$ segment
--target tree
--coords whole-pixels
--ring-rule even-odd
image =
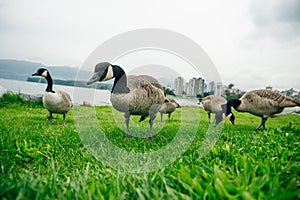
[[[205,97],[210,95],[212,94],[208,92],[204,92],[203,97]]]
[[[231,83],[228,85],[228,89],[231,90],[234,86],[235,85]]]
[[[163,87],[165,94],[175,96],[175,95],[174,91],[168,88],[164,87]]]
[[[197,94],[196,97],[198,98],[202,98],[204,97],[200,94]]]

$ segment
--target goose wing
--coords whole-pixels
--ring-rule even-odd
[[[163,90],[163,88],[159,82],[153,77],[146,75],[129,75],[128,78],[128,87],[131,88],[138,88],[148,84],[150,84],[155,87],[159,89]]]
[[[257,94],[258,96],[271,102],[277,105],[277,103],[279,107],[293,107],[298,105],[298,106],[300,105],[299,101],[296,100],[290,97],[284,95],[276,91],[264,89],[262,90],[254,90],[253,92]]]
[[[56,91],[58,94],[62,96],[64,102],[68,102],[68,103],[72,102],[71,98],[69,94],[63,91]]]
[[[248,92],[242,96],[240,100],[241,100],[242,103],[237,107],[237,110],[243,112],[248,112],[254,115],[262,117],[268,117],[274,115],[274,114],[282,112],[283,108],[286,107],[293,105],[294,104],[290,104],[290,99],[279,93],[271,90],[255,90]]]
[[[207,96],[202,99],[202,103],[204,107],[205,110],[210,112],[215,113],[222,111],[222,107],[221,107],[222,105],[227,103],[227,100],[224,98],[220,96],[208,95],[210,96]]]
[[[161,105],[164,101],[164,93],[160,84],[159,84],[157,80],[152,77],[144,75],[140,76],[128,76],[128,87],[130,90],[130,100],[128,101],[129,107],[129,111],[131,114],[142,115],[147,114],[150,112],[158,112],[159,109]]]
[[[212,107],[211,104],[211,98],[212,97],[208,96],[204,98],[203,98],[201,102],[205,111],[207,111],[211,112]]]
[[[57,94],[58,92],[61,96],[63,100],[62,102],[66,105],[70,107],[72,107],[73,106],[72,101],[72,100],[69,94],[63,91],[57,91]]]
[[[71,97],[65,92],[61,91],[57,91],[54,93],[50,92],[46,92],[43,97],[43,101],[44,105],[50,112],[55,113],[66,113],[71,109],[72,105]]]
[[[138,78],[141,79],[145,80],[151,83],[151,84],[159,89],[163,90],[163,88],[159,82],[153,77],[146,75],[139,75]]]

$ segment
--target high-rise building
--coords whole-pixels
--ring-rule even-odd
[[[191,78],[187,84],[186,93],[187,96],[194,97],[195,95],[195,88],[194,90],[196,82],[196,78],[193,78],[192,80]]]
[[[215,83],[216,82],[212,81],[210,82],[209,83],[207,88],[207,92],[211,94],[214,94],[215,88]]]
[[[199,78],[195,78],[195,77],[191,79],[187,82],[186,83],[182,77],[177,77],[175,80],[174,87],[174,91],[175,95],[185,95],[191,97],[204,96],[204,92],[208,92],[208,93],[217,95],[221,95],[224,93],[224,89],[222,83],[217,83],[213,81],[209,82],[211,83],[206,84],[204,79],[200,77]]]
[[[204,89],[205,85],[204,80],[205,79],[199,78],[196,80],[196,84],[195,88],[196,92],[195,91],[196,95],[196,96],[201,95],[203,98],[204,93]]]
[[[184,92],[184,79],[182,77],[178,77],[175,79],[174,90],[175,95],[182,95]]]
[[[221,82],[217,82],[219,83],[216,83],[215,92],[214,90],[214,95],[219,96],[225,95],[224,94],[224,87],[222,83]]]
[[[193,97],[197,97],[199,95],[203,96],[204,92],[204,79],[200,78],[192,78],[194,79],[189,79],[191,80],[187,83],[187,87],[186,92],[187,96]]]

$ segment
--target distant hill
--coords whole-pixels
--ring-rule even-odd
[[[80,71],[80,80],[77,80],[77,74],[80,69],[76,67],[62,66],[47,66],[40,63],[18,60],[0,59],[0,78],[18,80],[22,81],[41,82],[45,82],[44,78],[36,77],[32,77],[32,75],[38,68],[42,67],[47,68],[50,72],[55,84],[66,85],[74,85],[74,81],[77,81],[76,85],[83,87],[87,87],[85,83],[91,76],[93,72],[85,71]],[[179,76],[179,75],[166,68],[162,66],[154,65],[144,66],[134,70],[129,74],[146,74],[151,75],[157,78],[160,83],[164,86],[169,86],[173,87],[175,77]],[[90,86],[88,87],[105,88],[110,88],[114,80],[111,80],[104,83],[98,83],[98,86]]]
[[[40,63],[26,61],[16,60],[8,60],[0,59],[0,78],[10,79],[17,80],[26,81],[38,68],[43,67],[47,68],[50,72],[53,78],[61,80],[75,80],[78,72],[79,68],[74,67],[62,66],[46,66]],[[87,80],[91,77],[91,72],[86,71],[82,71],[84,72],[81,72],[81,79]]]

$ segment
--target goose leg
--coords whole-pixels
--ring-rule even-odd
[[[263,118],[262,121],[263,125],[262,125],[264,130],[266,130],[265,125],[265,124],[267,120],[267,118]]]
[[[168,117],[168,121],[170,121],[171,112],[170,114],[169,112]]]
[[[161,121],[162,123],[163,113],[160,113],[161,117]]]
[[[148,116],[146,115],[142,115],[140,118],[139,122],[141,122]]]
[[[66,112],[65,114],[64,112],[63,117],[62,125],[66,125],[65,124]]]
[[[255,130],[257,130],[261,128],[262,126],[265,131],[265,125],[267,118],[262,117],[262,121],[260,125],[257,126]]]
[[[52,114],[53,113],[49,112],[49,116],[50,124],[52,124]]]
[[[126,126],[126,137],[130,136],[129,135],[129,126],[130,114],[128,113],[126,113],[124,114]]]
[[[149,122],[150,126],[150,137],[148,138],[152,139],[152,128],[154,120],[156,117],[156,115],[154,114],[152,114],[151,113]]]
[[[208,114],[208,119],[210,125],[210,121],[211,117],[210,113],[206,113]]]

